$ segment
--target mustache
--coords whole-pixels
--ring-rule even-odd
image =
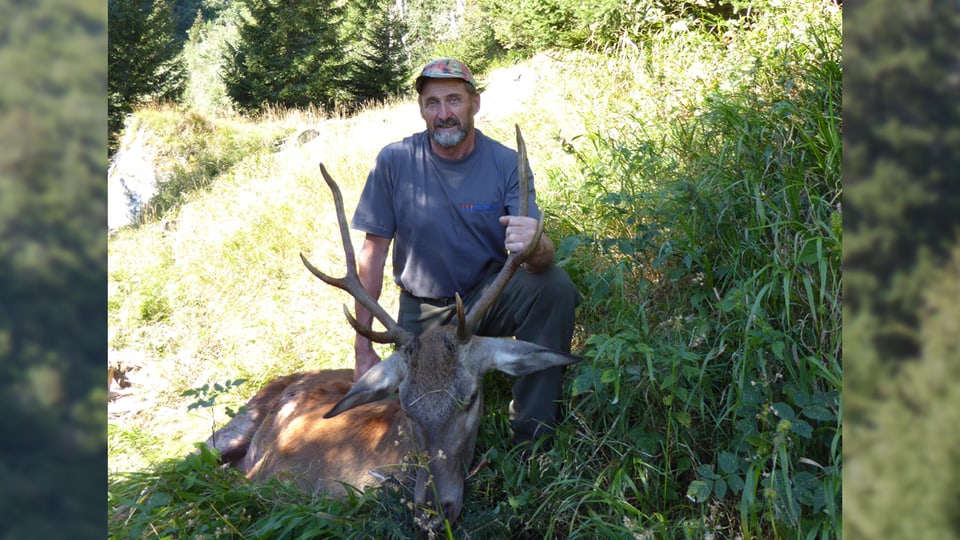
[[[456,118],[455,117],[445,120],[436,120],[434,124],[435,128],[459,127],[461,122]]]

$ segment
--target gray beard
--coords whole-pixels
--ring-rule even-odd
[[[454,147],[466,138],[466,132],[462,130],[458,130],[452,133],[446,132],[439,132],[435,131],[432,135],[433,140],[441,147],[451,148]]]

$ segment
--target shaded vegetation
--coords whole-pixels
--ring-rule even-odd
[[[332,110],[338,101],[337,94],[346,82],[344,48],[338,28],[344,18],[344,9],[336,2],[276,2],[272,0],[250,0],[245,2],[246,14],[240,27],[238,42],[229,44],[223,77],[228,94],[240,109],[247,112],[260,112],[268,106],[305,107],[312,105],[327,110]]]

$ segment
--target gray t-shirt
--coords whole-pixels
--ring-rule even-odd
[[[351,223],[352,228],[371,234],[394,239],[393,269],[395,281],[404,290],[416,296],[431,298],[451,297],[456,293],[464,295],[505,262],[504,227],[498,220],[503,215],[517,215],[518,179],[517,152],[477,131],[474,151],[461,160],[447,160],[436,155],[430,146],[428,133],[424,131],[387,146],[379,154],[367,180]],[[529,215],[539,218],[532,173],[530,177]]]

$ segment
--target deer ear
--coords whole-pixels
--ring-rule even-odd
[[[395,353],[372,368],[359,379],[339,402],[325,414],[323,418],[331,418],[360,405],[386,398],[395,392],[405,375],[405,360],[399,353]]]
[[[496,369],[515,376],[521,376],[548,368],[558,366],[568,365],[581,361],[581,357],[556,351],[525,341],[506,338],[474,337],[479,353],[476,357],[481,359],[480,372],[485,372],[491,369]]]

